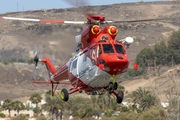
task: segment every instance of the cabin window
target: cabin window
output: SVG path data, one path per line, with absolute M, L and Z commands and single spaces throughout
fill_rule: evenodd
M 76 69 L 77 63 L 77 59 L 74 61 L 73 61 L 71 69 L 71 71 L 75 69 Z
M 124 54 L 124 50 L 122 46 L 123 45 L 114 44 L 116 45 L 114 45 L 117 53 Z
M 102 45 L 103 47 L 104 53 L 114 53 L 114 51 L 112 45 L 113 44 L 104 44 Z
M 86 62 L 87 58 L 87 53 L 89 52 L 85 52 L 83 58 L 83 62 Z

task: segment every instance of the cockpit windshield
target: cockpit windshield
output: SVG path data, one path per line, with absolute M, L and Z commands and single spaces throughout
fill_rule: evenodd
M 112 45 L 113 44 L 102 44 L 104 52 L 105 53 L 114 53 L 114 51 Z
M 116 45 L 114 45 L 117 53 L 124 54 L 124 51 L 122 45 L 114 44 Z

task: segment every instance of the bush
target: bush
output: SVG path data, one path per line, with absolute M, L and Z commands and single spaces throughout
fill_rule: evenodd
M 11 118 L 10 120 L 27 120 L 29 119 L 25 116 L 27 115 L 21 114 L 19 116 Z
M 41 116 L 36 119 L 37 120 L 46 120 L 48 119 L 44 116 Z
M 5 118 L 7 116 L 3 113 L 0 113 L 0 118 Z
M 134 69 L 128 69 L 127 74 L 129 77 L 134 77 L 142 75 L 144 75 L 146 72 L 145 68 L 139 67 L 138 70 Z
M 161 108 L 159 107 L 153 107 L 151 108 L 146 111 L 145 111 L 140 115 L 138 120 L 166 120 L 167 119 L 165 111 Z
M 113 110 L 109 109 L 108 109 L 105 114 L 107 117 L 111 117 L 113 113 Z
M 133 112 L 135 111 L 131 111 L 127 112 L 124 112 L 120 113 L 117 119 L 118 120 L 138 120 L 138 115 L 140 114 Z

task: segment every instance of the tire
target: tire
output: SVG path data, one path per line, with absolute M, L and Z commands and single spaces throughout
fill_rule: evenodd
M 66 89 L 62 89 L 60 95 L 62 100 L 64 101 L 68 101 L 69 97 L 68 91 Z
M 124 92 L 123 91 L 119 91 L 117 98 L 117 103 L 120 103 L 118 104 L 122 103 L 124 96 Z
M 118 83 L 116 81 L 113 86 L 114 90 L 117 90 L 118 86 Z
M 112 94 L 113 87 L 113 83 L 111 81 L 108 86 L 109 92 L 109 94 Z

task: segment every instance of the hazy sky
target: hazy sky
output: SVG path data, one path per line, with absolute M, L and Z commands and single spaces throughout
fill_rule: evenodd
M 80 4 L 82 0 L 2 0 L 0 2 L 0 13 L 12 12 L 21 11 L 31 10 L 42 9 L 47 9 L 58 8 L 62 8 L 75 7 L 76 4 L 72 5 L 74 4 L 68 4 L 70 3 L 65 1 L 73 1 L 78 1 L 79 5 Z M 84 5 L 103 5 L 119 3 L 124 2 L 122 3 L 129 2 L 137 2 L 141 0 L 84 0 L 82 1 L 87 1 L 89 2 Z M 148 1 L 154 1 L 152 0 L 144 0 L 145 2 Z

